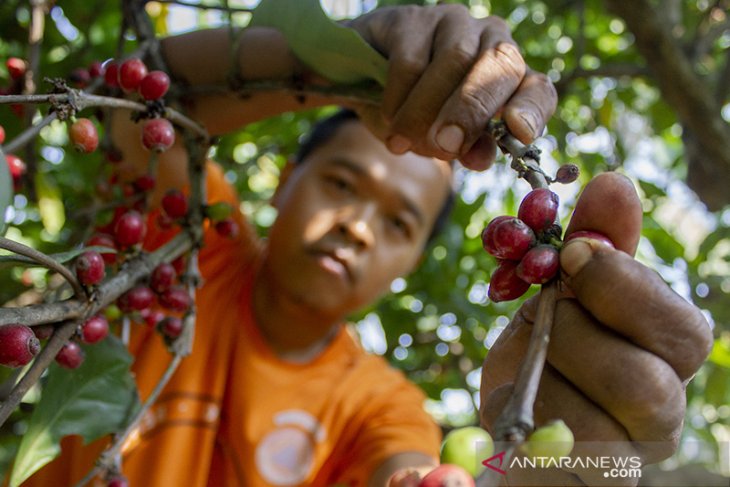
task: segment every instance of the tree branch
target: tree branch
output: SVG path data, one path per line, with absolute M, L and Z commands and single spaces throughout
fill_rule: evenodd
M 171 5 L 175 5 L 194 8 L 201 10 L 217 10 L 226 12 L 231 13 L 250 13 L 254 10 L 250 8 L 243 8 L 226 6 L 202 4 L 193 3 L 182 0 L 155 0 L 159 3 Z
M 696 137 L 703 152 L 701 160 L 691 159 L 689 165 L 688 184 L 694 189 L 711 211 L 719 209 L 730 201 L 726 183 L 730 178 L 730 153 L 727 149 L 727 142 L 730 138 L 730 124 L 723 120 L 712 89 L 695 73 L 691 62 L 671 33 L 670 28 L 657 17 L 655 7 L 650 0 L 634 0 L 630 2 L 619 0 L 607 0 L 607 7 L 623 18 L 635 37 L 637 49 L 644 56 L 665 99 L 676 111 L 680 120 Z M 710 173 L 704 172 L 699 164 L 709 165 Z

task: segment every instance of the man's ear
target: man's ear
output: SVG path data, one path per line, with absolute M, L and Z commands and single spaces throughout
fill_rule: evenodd
M 278 209 L 278 202 L 280 194 L 287 182 L 296 165 L 295 161 L 291 158 L 288 158 L 286 164 L 282 169 L 280 173 L 279 180 L 275 191 L 271 199 L 271 205 Z

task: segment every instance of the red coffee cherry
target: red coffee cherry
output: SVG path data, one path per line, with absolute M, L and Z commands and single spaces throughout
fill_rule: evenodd
M 102 233 L 95 234 L 86 241 L 85 245 L 90 247 L 95 246 L 105 247 L 116 250 L 116 246 L 114 240 L 110 235 Z M 103 259 L 106 264 L 115 264 L 117 257 L 116 252 L 109 252 L 99 251 Z
M 135 58 L 124 61 L 119 69 L 118 78 L 119 86 L 126 92 L 131 92 L 137 90 L 142 80 L 147 74 L 147 67 L 142 60 Z
M 121 475 L 117 475 L 108 480 L 107 485 L 107 487 L 129 487 L 127 479 L 123 476 Z
M 75 85 L 80 88 L 85 88 L 89 84 L 91 80 L 91 76 L 88 70 L 84 68 L 75 68 L 69 76 L 69 80 Z
M 25 73 L 27 68 L 27 64 L 25 60 L 15 57 L 11 57 L 6 60 L 6 66 L 11 79 L 16 80 L 21 79 Z
M 555 181 L 563 184 L 567 184 L 575 181 L 580 175 L 580 171 L 578 167 L 574 164 L 565 164 L 560 166 L 557 172 L 555 177 Z
M 88 70 L 89 74 L 92 78 L 96 78 L 102 76 L 105 72 L 105 71 L 101 62 L 97 61 L 93 61 L 89 66 Z
M 142 143 L 147 149 L 157 152 L 162 152 L 168 149 L 173 145 L 175 138 L 175 131 L 170 121 L 164 118 L 155 118 L 145 122 L 142 129 Z
M 14 368 L 23 366 L 29 363 L 40 350 L 40 342 L 30 327 L 20 324 L 7 324 L 0 327 L 0 365 Z
M 489 298 L 494 302 L 498 302 L 516 299 L 524 294 L 530 288 L 530 283 L 523 280 L 516 274 L 517 262 L 513 261 L 503 260 L 499 265 L 490 278 L 488 293 Z
M 97 284 L 103 280 L 105 273 L 105 265 L 101 254 L 95 251 L 87 251 L 78 256 L 75 262 L 75 267 L 77 276 L 80 282 L 85 285 L 93 285 Z
M 22 178 L 25 174 L 27 170 L 27 167 L 23 160 L 16 156 L 12 154 L 6 154 L 5 156 L 10 173 L 13 180 L 13 185 L 16 192 L 20 187 L 22 183 Z
M 139 311 L 141 316 L 145 322 L 149 327 L 154 327 L 166 317 L 165 313 L 160 310 L 150 308 Z
M 105 317 L 100 315 L 96 315 L 85 321 L 81 327 L 81 339 L 84 343 L 93 344 L 102 340 L 109 334 L 109 324 Z
M 1 124 L 0 127 L 0 144 L 3 144 L 5 140 L 6 135 L 4 127 Z
M 76 369 L 81 365 L 85 357 L 85 353 L 78 343 L 71 341 L 64 345 L 55 357 L 56 362 L 62 367 L 70 369 Z
M 177 317 L 166 317 L 158 324 L 158 328 L 163 335 L 169 338 L 173 339 L 178 337 L 182 333 L 183 327 L 183 323 L 181 319 Z
M 55 326 L 52 324 L 46 324 L 42 325 L 33 326 L 32 329 L 33 332 L 38 339 L 39 340 L 43 340 L 48 339 L 52 335 L 55 330 Z
M 170 82 L 170 78 L 165 72 L 156 70 L 148 73 L 142 80 L 139 86 L 139 94 L 146 100 L 156 100 L 163 97 L 169 89 Z
M 147 174 L 139 177 L 133 182 L 133 186 L 137 191 L 142 192 L 148 192 L 155 188 L 156 181 L 154 176 Z
M 188 203 L 187 198 L 180 190 L 173 189 L 166 192 L 162 199 L 161 203 L 162 207 L 166 214 L 168 216 L 173 219 L 183 218 L 188 213 Z
M 170 288 L 174 282 L 177 275 L 174 267 L 168 263 L 162 263 L 156 267 L 151 274 L 150 279 L 150 286 L 157 294 L 162 293 Z
M 220 221 L 215 224 L 215 229 L 218 234 L 224 237 L 230 238 L 234 238 L 238 235 L 239 231 L 239 225 L 231 218 L 227 218 Z
M 500 259 L 518 260 L 535 244 L 536 240 L 535 234 L 524 222 L 517 218 L 513 217 L 508 217 L 504 218 L 498 217 L 491 222 L 483 232 L 483 242 L 485 250 L 492 255 Z
M 110 61 L 106 66 L 104 72 L 104 77 L 105 83 L 108 87 L 113 88 L 119 87 L 119 81 L 118 77 L 119 71 L 119 65 L 114 61 Z
M 190 307 L 191 301 L 190 297 L 186 289 L 180 286 L 172 286 L 164 292 L 158 297 L 160 303 L 164 308 L 180 312 L 184 312 Z
M 516 270 L 516 274 L 523 280 L 532 284 L 544 284 L 555 276 L 559 268 L 559 253 L 557 249 L 551 245 L 542 244 L 534 247 L 528 251 L 519 263 Z
M 559 204 L 559 200 L 558 195 L 546 188 L 537 188 L 527 194 L 520 204 L 518 211 L 518 218 L 524 222 L 537 234 L 541 233 L 554 223 L 556 218 Z
M 123 248 L 138 244 L 143 240 L 146 232 L 146 227 L 144 219 L 140 213 L 134 210 L 130 210 L 119 217 L 114 228 L 114 233 L 117 244 Z
M 69 127 L 69 137 L 75 149 L 80 152 L 87 153 L 93 152 L 98 147 L 99 139 L 97 130 L 92 121 L 87 118 L 80 118 Z
M 149 287 L 142 285 L 138 285 L 128 291 L 117 299 L 117 304 L 122 311 L 128 313 L 134 311 L 140 311 L 149 308 L 152 304 L 154 300 L 154 294 Z

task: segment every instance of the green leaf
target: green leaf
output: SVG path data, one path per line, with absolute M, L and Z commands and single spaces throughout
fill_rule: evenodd
M 724 367 L 730 369 L 730 341 L 719 338 L 714 341 L 712 350 L 707 360 L 721 367 Z
M 10 479 L 10 487 L 16 487 L 42 467 L 54 459 L 60 452 L 59 441 L 66 435 L 81 435 L 86 444 L 106 434 L 119 430 L 125 425 L 128 418 L 139 406 L 135 383 L 129 371 L 132 359 L 121 341 L 111 335 L 101 343 L 84 347 L 86 358 L 80 367 L 74 370 L 65 369 L 54 363 L 49 369 L 48 380 L 43 390 L 41 398 L 29 421 L 28 428 L 22 440 Z
M 65 212 L 64 205 L 61 198 L 61 193 L 59 189 L 49 177 L 44 173 L 38 172 L 35 177 L 35 185 L 38 196 L 38 205 L 42 223 L 46 231 L 53 236 L 57 235 L 65 223 Z
M 5 215 L 7 208 L 11 206 L 13 199 L 13 192 L 12 179 L 4 153 L 0 149 L 0 236 L 4 235 L 6 230 Z
M 57 262 L 62 264 L 72 260 L 73 259 L 84 252 L 92 250 L 102 253 L 107 253 L 116 254 L 117 250 L 109 247 L 99 246 L 89 246 L 77 248 L 66 252 L 64 252 L 47 255 Z M 0 266 L 9 265 L 16 265 L 21 264 L 34 266 L 38 265 L 37 261 L 24 256 L 12 254 L 14 255 L 0 255 Z
M 295 55 L 314 71 L 336 83 L 352 84 L 371 79 L 385 85 L 387 70 L 387 60 L 361 38 L 357 32 L 352 29 L 339 25 L 330 19 L 322 9 L 319 0 L 263 0 L 255 9 L 249 26 L 273 27 L 283 34 Z

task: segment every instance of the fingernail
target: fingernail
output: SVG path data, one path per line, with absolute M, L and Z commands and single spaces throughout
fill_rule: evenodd
M 460 126 L 454 125 L 447 125 L 439 131 L 436 137 L 436 142 L 439 147 L 446 152 L 453 154 L 457 154 L 460 153 L 464 138 L 464 133 Z
M 577 274 L 593 256 L 594 248 L 588 239 L 578 238 L 569 241 L 565 243 L 560 253 L 560 261 L 562 269 L 568 276 L 573 276 Z
M 537 128 L 538 124 L 535 116 L 532 112 L 524 111 L 520 113 L 520 117 L 527 126 L 528 127 L 533 138 L 539 137 L 537 136 L 541 135 L 537 133 Z
M 395 154 L 402 154 L 406 152 L 410 149 L 411 145 L 410 140 L 405 137 L 396 134 L 387 139 L 387 146 L 390 151 Z

